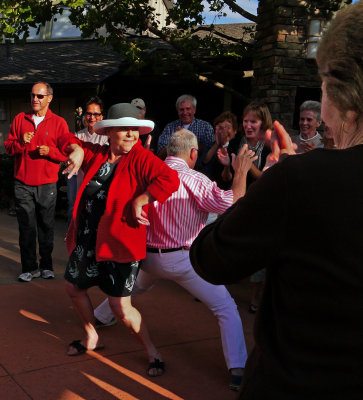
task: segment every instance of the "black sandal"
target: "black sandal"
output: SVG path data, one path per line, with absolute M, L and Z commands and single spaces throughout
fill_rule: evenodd
M 154 358 L 154 361 L 150 363 L 147 369 L 147 372 L 148 376 L 153 377 L 155 377 L 163 375 L 165 371 L 165 363 L 156 358 Z M 156 375 L 150 373 L 152 369 L 160 370 L 155 374 Z M 160 371 L 162 372 L 159 372 Z
M 74 340 L 73 342 L 69 344 L 69 347 L 72 347 L 77 350 L 77 352 L 73 354 L 71 354 L 67 353 L 68 356 L 76 356 L 81 355 L 87 352 L 88 350 L 95 351 L 103 349 L 105 347 L 102 345 L 95 347 L 97 348 L 92 349 L 88 349 L 83 345 L 81 344 L 81 340 Z

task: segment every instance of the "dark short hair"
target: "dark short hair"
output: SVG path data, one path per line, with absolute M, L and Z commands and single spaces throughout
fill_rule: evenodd
M 85 103 L 85 110 L 87 110 L 87 107 L 92 104 L 96 104 L 99 105 L 102 115 L 104 110 L 103 101 L 97 96 L 91 96 Z

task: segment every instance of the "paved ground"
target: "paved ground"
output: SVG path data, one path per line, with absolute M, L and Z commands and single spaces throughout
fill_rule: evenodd
M 195 301 L 189 294 L 173 283 L 162 281 L 150 292 L 136 298 L 134 302 L 143 315 L 155 342 L 163 355 L 167 370 L 164 376 L 153 379 L 148 378 L 145 372 L 147 360 L 142 347 L 121 324 L 103 329 L 102 338 L 106 348 L 100 352 L 93 352 L 77 357 L 66 356 L 67 343 L 81 337 L 81 331 L 70 302 L 65 292 L 62 276 L 67 257 L 63 240 L 67 228 L 64 219 L 57 219 L 54 256 L 55 280 L 49 281 L 36 279 L 29 283 L 19 283 L 16 279 L 20 272 L 17 220 L 0 211 L 0 308 L 1 312 L 0 339 L 0 400 L 136 400 L 182 399 L 189 400 L 235 400 L 236 394 L 228 389 L 228 372 L 225 366 L 216 320 L 203 304 Z M 239 306 L 249 352 L 253 344 L 252 333 L 253 316 L 247 312 L 249 291 L 248 280 L 229 287 Z M 97 305 L 104 295 L 95 288 L 90 292 L 93 303 Z

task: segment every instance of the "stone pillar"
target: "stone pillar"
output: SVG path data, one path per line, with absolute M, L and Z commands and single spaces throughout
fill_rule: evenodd
M 320 80 L 315 59 L 306 59 L 306 53 L 309 22 L 311 18 L 329 20 L 334 12 L 350 1 L 330 1 L 326 0 L 314 1 L 290 0 L 259 0 L 258 17 L 255 40 L 254 66 L 254 78 L 252 94 L 253 98 L 264 99 L 268 105 L 273 118 L 279 120 L 289 130 L 292 126 L 297 88 L 320 88 Z

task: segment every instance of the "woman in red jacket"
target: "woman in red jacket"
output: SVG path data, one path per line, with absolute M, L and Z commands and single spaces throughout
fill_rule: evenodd
M 139 313 L 131 304 L 130 296 L 138 273 L 140 262 L 146 255 L 146 245 L 147 205 L 155 200 L 163 202 L 178 188 L 179 184 L 177 173 L 149 151 L 142 147 L 139 135 L 149 133 L 155 124 L 151 121 L 137 119 L 139 110 L 127 102 L 111 106 L 107 119 L 97 122 L 94 127 L 96 133 L 109 136 L 110 144 L 105 146 L 89 143 L 82 143 L 84 158 L 82 166 L 85 176 L 76 199 L 71 223 L 67 236 L 67 249 L 70 256 L 65 273 L 67 291 L 80 318 L 86 336 L 69 344 L 68 355 L 73 356 L 82 354 L 89 350 L 96 350 L 102 348 L 94 324 L 93 308 L 86 290 L 93 286 L 97 286 L 108 295 L 110 305 L 114 313 L 137 337 L 145 347 L 150 361 L 148 373 L 155 376 L 155 366 L 163 366 L 160 355 L 150 339 Z

